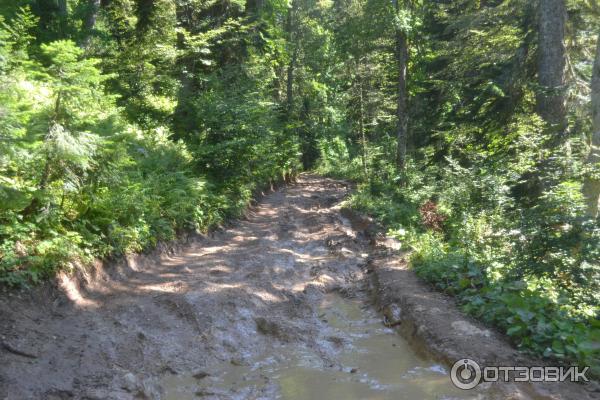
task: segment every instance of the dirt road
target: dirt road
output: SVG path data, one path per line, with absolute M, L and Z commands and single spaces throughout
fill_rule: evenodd
M 350 228 L 350 223 L 340 215 L 339 206 L 348 191 L 346 184 L 310 175 L 302 175 L 297 183 L 265 196 L 246 218 L 227 229 L 194 240 L 172 255 L 141 258 L 136 262 L 96 269 L 85 285 L 77 285 L 77 279 L 63 279 L 61 288 L 48 287 L 0 296 L 0 399 L 259 399 L 363 398 L 380 399 L 492 398 L 473 392 L 467 394 L 451 387 L 446 368 L 413 351 L 393 330 L 384 327 L 378 314 L 368 307 L 365 279 L 369 242 Z

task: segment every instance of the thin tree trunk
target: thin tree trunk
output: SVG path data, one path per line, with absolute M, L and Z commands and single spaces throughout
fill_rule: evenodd
M 47 143 L 48 141 L 53 139 L 53 131 L 59 122 L 60 120 L 60 113 L 62 97 L 62 91 L 59 91 L 55 100 L 54 109 L 54 114 L 51 122 L 49 126 L 45 141 Z M 50 175 L 50 167 L 52 160 L 52 151 L 48 151 L 47 155 L 46 153 L 45 163 L 38 187 L 42 191 L 46 189 Z
M 538 77 L 540 88 L 537 98 L 537 110 L 539 114 L 547 123 L 551 125 L 556 134 L 556 142 L 560 143 L 564 135 L 566 127 L 565 82 L 566 51 L 564 39 L 567 15 L 566 11 L 565 0 L 540 0 L 539 7 L 539 40 Z
M 397 90 L 397 140 L 396 163 L 399 170 L 403 171 L 406 163 L 406 155 L 408 131 L 408 110 L 407 105 L 408 101 L 407 82 L 408 48 L 408 40 L 405 32 L 398 29 L 395 34 L 396 38 L 396 60 L 398 73 Z M 395 10 L 399 12 L 399 5 L 398 0 L 394 0 Z
M 293 86 L 295 67 L 296 67 L 297 57 L 298 50 L 295 48 L 290 62 L 287 69 L 287 85 L 286 92 L 287 110 L 288 114 L 292 112 L 294 100 Z
M 368 172 L 367 159 L 368 156 L 367 151 L 367 143 L 365 130 L 364 125 L 364 110 L 363 87 L 363 81 L 361 69 L 359 62 L 358 71 L 359 93 L 359 132 L 361 140 L 362 154 L 361 159 L 366 180 L 369 176 Z
M 286 100 L 286 108 L 288 115 L 291 113 L 293 107 L 294 95 L 293 90 L 294 76 L 298 55 L 298 43 L 295 42 L 297 38 L 295 34 L 294 19 L 297 9 L 297 1 L 295 1 L 288 13 L 286 27 L 288 38 L 288 45 L 293 47 L 291 60 L 287 68 L 287 77 Z
M 597 174 L 600 167 L 600 33 L 597 42 L 595 59 L 593 69 L 591 90 L 592 88 L 591 100 L 593 124 L 593 128 L 591 142 L 591 147 L 587 162 Z M 596 219 L 599 215 L 600 191 L 600 177 L 596 176 L 591 176 L 586 179 L 584 183 L 583 191 L 587 201 L 587 215 Z
M 285 70 L 284 66 L 280 65 L 276 67 L 275 72 L 276 78 L 273 84 L 273 96 L 277 104 L 281 104 L 283 101 L 283 83 L 285 79 Z

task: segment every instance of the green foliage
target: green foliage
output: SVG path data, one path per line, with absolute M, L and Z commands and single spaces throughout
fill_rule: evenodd
M 336 136 L 331 139 L 321 139 L 318 144 L 320 154 L 319 161 L 316 169 L 319 173 L 339 177 L 349 178 L 347 177 L 358 178 L 360 175 L 360 166 L 357 159 L 352 160 L 348 147 L 343 138 L 339 136 Z
M 518 274 L 552 279 L 563 290 L 570 292 L 571 296 L 578 298 L 584 303 L 600 305 L 600 228 L 585 216 L 585 205 L 581 190 L 581 183 L 565 181 L 545 193 L 536 206 L 523 212 L 524 223 L 522 230 L 523 240 L 519 241 L 516 247 L 516 255 L 521 261 L 518 270 Z
M 5 12 L 10 19 L 0 25 L 0 226 L 0 283 L 12 286 L 27 285 L 52 277 L 57 270 L 70 268 L 76 263 L 84 264 L 95 258 L 149 249 L 160 241 L 175 239 L 181 230 L 206 230 L 230 217 L 240 215 L 257 189 L 290 175 L 299 168 L 299 143 L 296 135 L 289 135 L 271 91 L 281 46 L 274 37 L 266 43 L 245 44 L 257 33 L 251 29 L 261 25 L 264 32 L 279 34 L 273 25 L 286 8 L 278 7 L 262 14 L 263 21 L 245 21 L 238 16 L 205 26 L 206 15 L 178 30 L 174 3 L 160 0 L 151 7 L 135 8 L 130 0 L 112 2 L 98 11 L 95 30 L 80 31 L 81 21 L 91 11 L 82 3 L 69 1 L 66 15 L 40 13 L 45 6 L 35 3 L 31 9 L 14 7 Z M 223 40 L 238 41 L 240 59 L 218 58 Z M 179 70 L 198 49 L 207 58 L 206 69 Z M 188 108 L 186 131 L 170 120 L 182 104 Z M 78 45 L 71 39 L 81 40 L 86 46 Z M 178 31 L 185 40 L 177 42 Z

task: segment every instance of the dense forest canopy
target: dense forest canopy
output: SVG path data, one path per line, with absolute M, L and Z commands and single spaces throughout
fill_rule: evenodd
M 0 0 L 0 282 L 6 286 L 30 285 L 53 275 L 56 271 L 100 257 L 144 250 L 187 229 L 205 230 L 241 213 L 258 190 L 308 169 L 353 180 L 359 185 L 349 204 L 373 215 L 410 249 L 412 265 L 420 276 L 459 299 L 465 310 L 505 331 L 522 350 L 591 366 L 600 374 L 600 227 L 597 219 L 600 190 L 600 4 L 589 0 Z

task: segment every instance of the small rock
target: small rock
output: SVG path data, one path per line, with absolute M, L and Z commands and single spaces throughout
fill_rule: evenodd
M 144 397 L 150 400 L 160 400 L 163 398 L 164 392 L 163 388 L 158 384 L 152 380 L 148 379 L 143 382 L 142 386 L 141 391 Z
M 481 329 L 469 322 L 465 320 L 457 320 L 451 323 L 451 327 L 456 331 L 458 331 L 460 335 L 467 336 L 480 335 L 486 337 L 490 337 L 491 333 L 488 329 Z
M 242 366 L 244 365 L 244 361 L 240 358 L 232 358 L 230 361 L 231 364 L 235 366 Z
M 65 400 L 72 399 L 74 398 L 74 394 L 71 390 L 53 389 L 46 393 L 45 399 L 50 400 Z
M 397 325 L 401 324 L 402 320 L 402 313 L 400 307 L 393 303 L 383 308 L 384 320 L 384 324 L 389 327 L 397 326 Z
M 342 346 L 344 343 L 344 339 L 340 337 L 335 336 L 331 336 L 327 338 L 328 341 L 338 346 Z
M 165 366 L 161 368 L 161 372 L 164 373 L 168 373 L 172 375 L 178 375 L 178 373 L 175 369 L 168 365 L 165 365 Z
M 600 383 L 593 381 L 591 381 L 584 386 L 587 391 L 592 392 L 600 392 Z
M 210 376 L 210 374 L 204 371 L 200 371 L 196 373 L 193 376 L 195 379 L 200 380 L 205 378 L 209 376 Z
M 257 331 L 265 335 L 273 336 L 281 340 L 285 341 L 289 340 L 290 336 L 281 326 L 278 322 L 265 319 L 267 318 L 259 317 L 255 319 Z
M 206 397 L 215 395 L 215 393 L 207 390 L 206 390 L 203 389 L 196 392 L 195 391 L 195 396 L 200 397 Z
M 352 368 L 350 371 L 351 374 L 354 374 L 358 371 L 357 368 Z
M 130 372 L 123 376 L 123 379 L 122 388 L 129 392 L 133 392 L 137 390 L 139 386 L 139 384 L 138 380 L 134 374 Z

